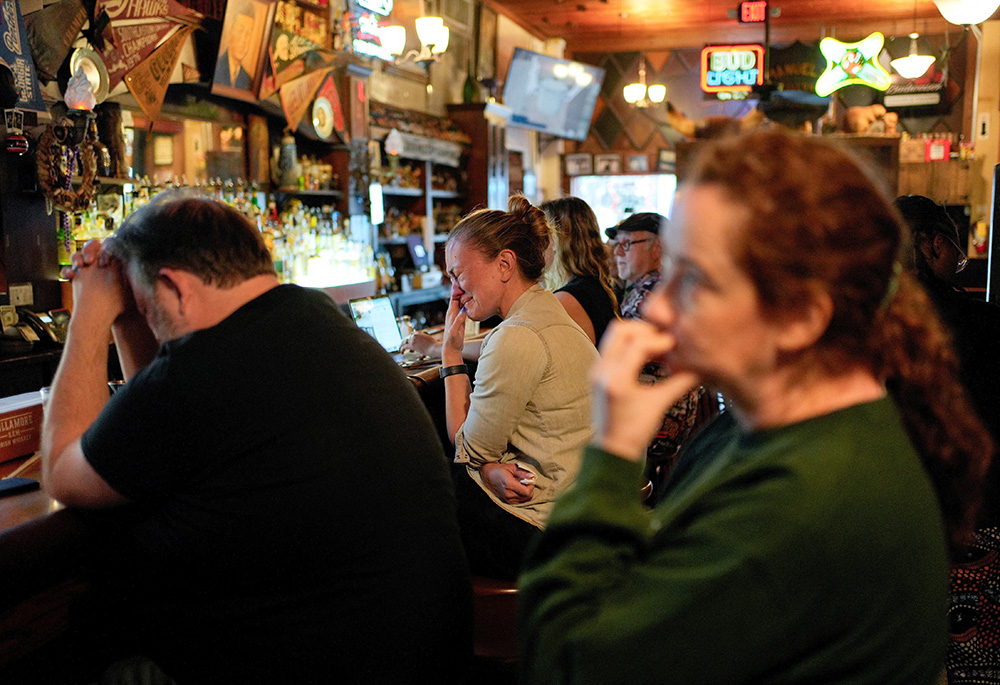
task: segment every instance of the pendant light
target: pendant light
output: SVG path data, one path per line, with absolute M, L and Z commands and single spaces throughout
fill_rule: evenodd
M 1000 0 L 933 0 L 939 11 L 948 22 L 959 25 L 975 25 L 983 22 L 990 18 L 1000 7 Z
M 909 79 L 915 79 L 923 76 L 935 61 L 935 56 L 918 54 L 917 39 L 919 35 L 916 31 L 917 15 L 917 1 L 914 0 L 914 32 L 909 34 L 910 42 L 908 55 L 904 57 L 895 59 L 890 62 L 891 66 L 903 77 Z
M 654 84 L 647 86 L 645 80 L 645 57 L 640 57 L 639 70 L 639 82 L 628 84 L 623 89 L 623 96 L 627 103 L 639 108 L 646 108 L 661 103 L 665 99 L 666 91 L 666 87 L 661 84 Z

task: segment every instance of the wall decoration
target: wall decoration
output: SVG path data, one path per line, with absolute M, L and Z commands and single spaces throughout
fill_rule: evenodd
M 726 45 L 705 47 L 701 54 L 701 88 L 707 93 L 725 93 L 750 92 L 752 87 L 763 83 L 763 60 L 765 51 L 763 45 Z
M 874 32 L 863 40 L 853 43 L 845 43 L 830 37 L 824 38 L 820 43 L 820 50 L 826 59 L 826 69 L 817 80 L 816 93 L 821 96 L 826 96 L 838 89 L 855 84 L 864 85 L 884 92 L 891 84 L 891 77 L 877 60 L 884 44 L 884 36 L 879 32 Z
M 479 3 L 477 12 L 476 69 L 476 80 L 495 79 L 497 75 L 496 66 L 497 32 L 498 14 L 483 3 Z
M 656 172 L 660 173 L 676 173 L 676 152 L 673 150 L 664 148 L 659 150 L 657 160 Z
M 616 174 L 621 173 L 621 155 L 617 154 L 598 154 L 594 156 L 594 169 L 596 174 Z
M 158 134 L 153 136 L 153 164 L 157 166 L 169 166 L 173 164 L 174 160 L 174 139 L 173 135 L 167 134 Z
M 585 153 L 565 154 L 565 168 L 567 176 L 588 175 L 593 173 L 593 158 L 591 154 Z
M 645 155 L 629 155 L 627 161 L 627 170 L 631 172 L 649 172 L 649 158 Z
M 19 98 L 16 103 L 16 107 L 44 113 L 47 110 L 43 101 L 35 70 L 35 66 L 29 46 L 27 33 L 16 0 L 1 0 L 0 5 L 0 27 L 2 35 L 0 42 L 0 62 L 7 66 L 13 76 L 14 86 L 19 93 Z
M 255 102 L 264 70 L 264 61 L 267 56 L 266 44 L 273 21 L 277 3 L 264 0 L 229 0 L 223 26 L 211 93 Z
M 124 81 L 147 117 L 152 120 L 158 119 L 170 77 L 179 58 L 181 50 L 188 36 L 194 31 L 194 27 L 185 27 L 176 32 L 144 61 L 131 70 L 125 77 Z

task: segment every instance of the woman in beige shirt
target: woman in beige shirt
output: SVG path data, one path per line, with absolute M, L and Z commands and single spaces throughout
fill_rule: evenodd
M 480 210 L 467 216 L 453 229 L 446 246 L 447 269 L 452 282 L 452 297 L 447 314 L 442 347 L 442 374 L 445 383 L 447 428 L 456 448 L 456 490 L 459 502 L 459 517 L 473 574 L 514 579 L 526 544 L 534 531 L 544 526 L 555 499 L 574 481 L 579 465 L 580 451 L 591 435 L 588 373 L 598 357 L 595 347 L 554 296 L 539 285 L 549 234 L 544 214 L 521 196 L 512 196 L 508 211 Z M 462 358 L 466 318 L 481 321 L 496 315 L 504 320 L 485 337 L 473 386 Z

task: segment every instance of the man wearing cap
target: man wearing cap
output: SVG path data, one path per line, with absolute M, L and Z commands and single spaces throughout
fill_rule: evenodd
M 625 284 L 625 291 L 621 303 L 621 313 L 623 318 L 640 318 L 640 308 L 642 303 L 661 278 L 660 265 L 662 250 L 659 238 L 660 227 L 667 222 L 666 218 L 655 212 L 644 212 L 631 215 L 616 226 L 605 230 L 608 235 L 619 277 Z
M 641 311 L 644 301 L 661 279 L 660 267 L 662 254 L 659 232 L 668 222 L 667 218 L 655 212 L 642 212 L 630 216 L 616 226 L 605 230 L 609 238 L 619 277 L 625 282 L 625 291 L 621 301 L 621 314 L 623 318 L 643 318 Z M 696 388 L 682 398 L 666 412 L 663 423 L 647 449 L 647 472 L 654 481 L 657 469 L 661 467 L 660 477 L 669 471 L 679 447 L 691 431 L 696 418 L 698 401 L 702 392 L 702 388 Z M 667 373 L 662 364 L 649 363 L 643 373 L 655 378 L 665 378 Z

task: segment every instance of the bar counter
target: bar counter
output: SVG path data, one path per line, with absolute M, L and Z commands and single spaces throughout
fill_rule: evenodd
M 58 640 L 69 632 L 74 605 L 87 602 L 91 589 L 84 573 L 90 559 L 100 558 L 102 545 L 114 538 L 107 520 L 114 513 L 67 509 L 44 492 L 44 488 L 0 498 L 0 682 L 7 682 L 12 669 L 16 676 L 22 676 L 36 666 L 61 657 Z M 439 362 L 428 363 L 404 369 L 431 415 L 447 455 L 451 447 L 446 432 L 444 414 L 444 385 L 439 376 Z M 41 462 L 33 454 L 0 464 L 0 477 L 19 476 L 41 481 Z

